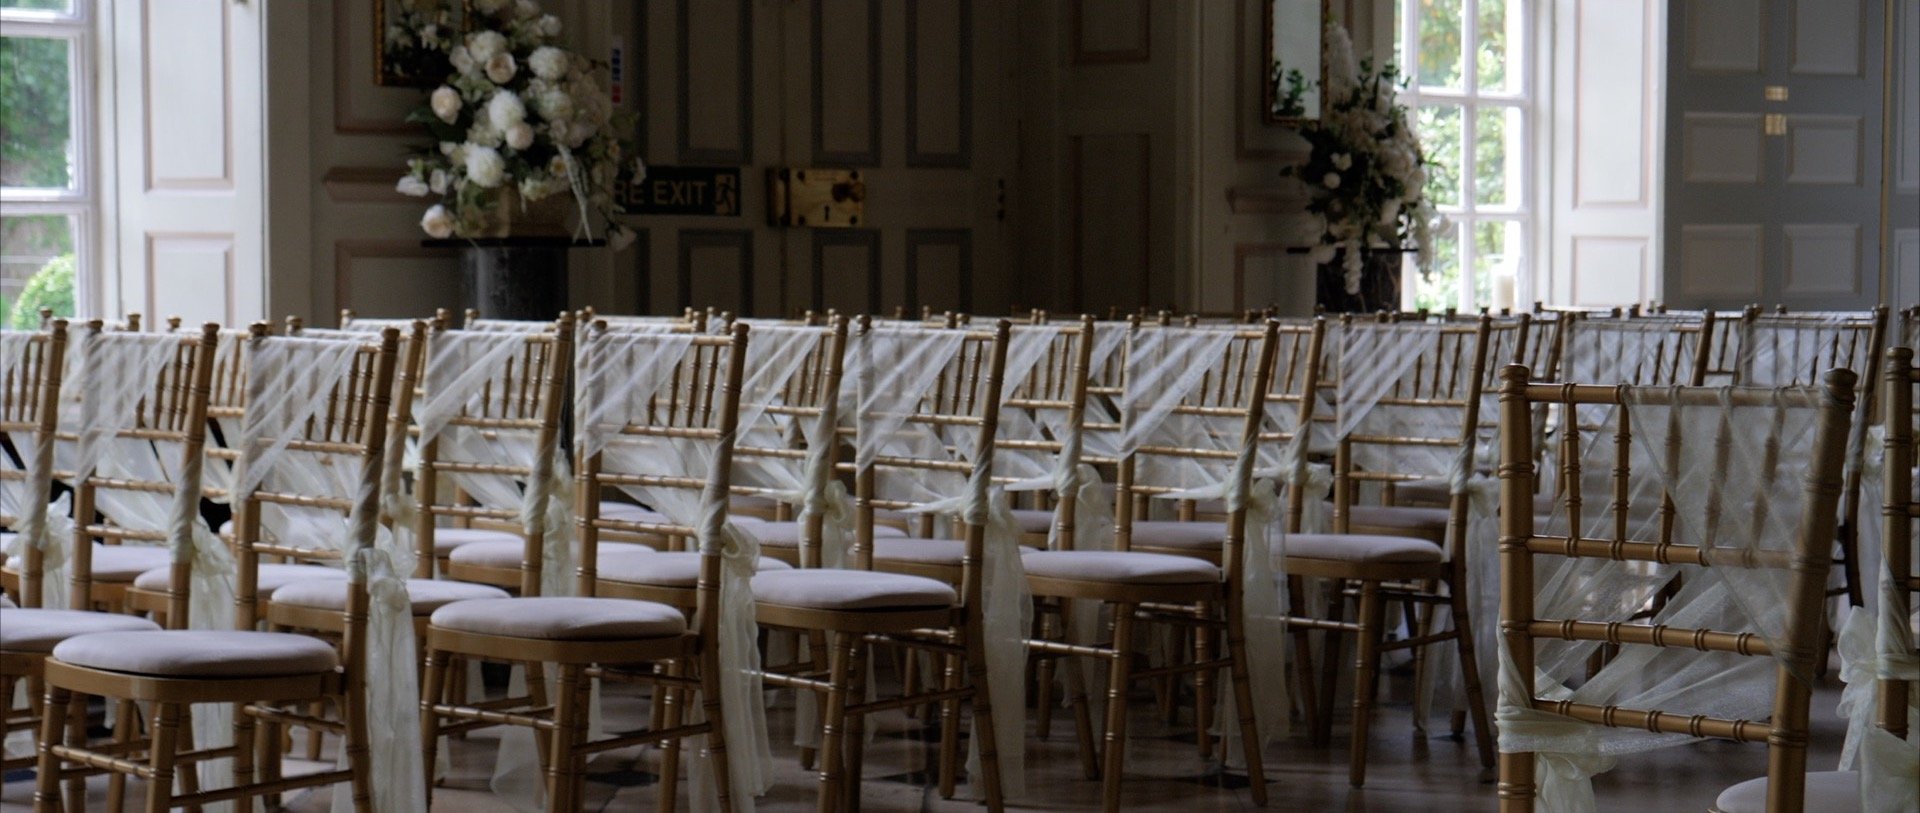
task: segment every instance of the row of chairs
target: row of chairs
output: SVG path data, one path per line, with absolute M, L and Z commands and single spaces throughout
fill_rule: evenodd
M 855 568 L 897 571 L 902 580 L 794 574 L 774 569 L 765 559 L 745 559 L 761 624 L 809 631 L 809 646 L 816 654 L 833 632 L 832 655 L 792 665 L 811 672 L 779 675 L 770 667 L 766 677 L 775 684 L 822 692 L 828 697 L 821 806 L 829 810 L 858 799 L 858 722 L 866 712 L 929 701 L 943 704 L 944 735 L 953 738 L 959 702 L 971 689 L 992 684 L 985 630 L 991 624 L 981 605 L 1008 605 L 985 597 L 995 560 L 1005 564 L 1006 554 L 989 555 L 987 533 L 995 525 L 991 463 L 1002 464 L 1002 457 L 1037 456 L 1039 471 L 1067 473 L 1054 486 L 1057 505 L 1007 518 L 1051 549 L 1016 557 L 1054 631 L 1075 629 L 1075 603 L 1093 600 L 1110 604 L 1111 643 L 1105 647 L 1043 635 L 1019 641 L 1045 658 L 1088 655 L 1110 663 L 1104 765 L 1098 766 L 1084 747 L 1088 771 L 1104 773 L 1109 808 L 1117 807 L 1124 737 L 1126 688 L 1133 678 L 1151 678 L 1165 685 L 1176 673 L 1192 673 L 1195 723 L 1203 753 L 1210 744 L 1208 699 L 1214 670 L 1228 668 L 1243 742 L 1258 742 L 1252 684 L 1272 669 L 1252 669 L 1245 655 L 1249 618 L 1254 626 L 1281 613 L 1275 608 L 1249 610 L 1248 603 L 1272 599 L 1270 585 L 1278 563 L 1295 587 L 1288 612 L 1294 630 L 1326 629 L 1330 643 L 1338 633 L 1361 632 L 1356 694 L 1354 781 L 1363 779 L 1367 719 L 1384 627 L 1383 609 L 1391 599 L 1446 607 L 1456 631 L 1425 633 L 1408 641 L 1417 646 L 1454 638 L 1470 691 L 1478 671 L 1471 651 L 1470 592 L 1466 587 L 1471 559 L 1483 558 L 1466 549 L 1467 493 L 1450 493 L 1440 538 L 1449 548 L 1407 546 L 1405 525 L 1386 524 L 1375 538 L 1356 535 L 1354 495 L 1365 480 L 1399 485 L 1395 493 L 1414 495 L 1436 473 L 1432 468 L 1395 473 L 1385 461 L 1409 455 L 1367 455 L 1369 447 L 1405 452 L 1462 449 L 1472 452 L 1489 430 L 1479 413 L 1498 362 L 1536 359 L 1542 346 L 1558 348 L 1564 357 L 1574 336 L 1599 328 L 1563 327 L 1565 339 L 1527 341 L 1544 331 L 1529 320 L 1477 325 L 1377 328 L 1349 323 L 1338 345 L 1327 341 L 1324 323 L 1235 326 L 1218 332 L 1201 327 L 1154 329 L 1089 323 L 1026 332 L 1022 340 L 1010 326 L 990 331 L 868 324 L 846 339 L 844 329 L 757 324 L 751 329 L 775 336 L 791 329 L 812 337 L 783 355 L 794 370 L 768 393 L 728 453 L 769 460 L 806 461 L 806 482 L 797 501 L 791 493 L 793 475 L 770 477 L 753 466 L 731 467 L 779 485 L 733 485 L 721 489 L 736 492 L 741 502 L 784 493 L 791 501 L 809 502 L 802 522 L 767 524 L 744 537 L 760 542 L 795 541 L 787 564 L 803 571 L 836 559 Z M 472 322 L 466 331 L 436 333 L 415 326 L 402 355 L 415 371 L 412 381 L 393 388 L 397 404 L 411 396 L 431 403 L 438 390 L 426 348 L 463 343 L 448 336 L 514 329 L 524 347 L 449 363 L 490 372 L 477 378 L 479 398 L 456 398 L 448 422 L 467 421 L 468 436 L 457 430 L 443 437 L 447 423 L 429 432 L 397 407 L 391 417 L 395 437 L 416 435 L 419 463 L 413 468 L 413 499 L 386 502 L 387 521 L 416 531 L 415 574 L 430 574 L 437 559 L 448 576 L 463 566 L 521 594 L 450 604 L 446 624 L 425 623 L 430 749 L 435 725 L 442 717 L 468 725 L 523 723 L 554 734 L 547 758 L 556 810 L 576 799 L 582 753 L 631 743 L 615 740 L 586 743 L 581 695 L 588 679 L 637 679 L 672 687 L 655 693 L 672 699 L 676 692 L 701 694 L 709 720 L 723 717 L 722 690 L 710 682 L 741 670 L 703 661 L 644 675 L 608 668 L 606 648 L 567 654 L 551 646 L 537 653 L 547 662 L 570 663 L 559 671 L 557 706 L 546 717 L 507 709 L 508 701 L 488 701 L 484 708 L 448 702 L 446 659 L 535 660 L 526 642 L 538 636 L 499 634 L 487 601 L 523 601 L 498 611 L 524 620 L 536 609 L 525 598 L 554 593 L 548 532 L 567 528 L 526 508 L 538 493 L 550 505 L 559 479 L 537 469 L 566 464 L 544 437 L 558 438 L 566 367 L 586 371 L 592 343 L 627 334 L 633 343 L 685 342 L 672 384 L 649 391 L 655 404 L 669 392 L 666 411 L 649 413 L 651 423 L 626 421 L 615 435 L 644 435 L 655 422 L 663 437 L 689 439 L 714 431 L 713 441 L 734 434 L 702 422 L 727 411 L 718 407 L 714 386 L 735 375 L 730 359 L 739 356 L 743 381 L 754 378 L 737 352 L 740 334 L 714 335 L 697 319 L 630 321 L 627 331 L 614 330 L 616 319 L 590 329 L 579 350 L 570 352 L 572 325 L 564 319 L 549 330 Z M 695 472 L 611 472 L 590 455 L 575 454 L 581 468 L 575 521 L 581 531 L 575 590 L 582 596 L 609 595 L 608 584 L 695 609 L 692 628 L 705 632 L 719 621 L 705 590 L 719 558 L 704 552 L 722 532 L 702 517 L 662 518 L 622 502 L 602 503 L 597 493 L 606 487 L 644 492 L 643 502 L 656 509 L 674 501 L 661 491 L 669 485 L 693 486 Z M 1336 437 L 1333 520 L 1341 534 L 1321 539 L 1305 532 L 1308 499 L 1302 488 L 1287 489 L 1285 555 L 1276 562 L 1264 527 L 1248 529 L 1248 514 L 1278 515 L 1277 505 L 1261 506 L 1262 494 L 1276 490 L 1254 486 L 1256 471 L 1287 484 L 1306 486 L 1317 436 Z M 942 683 L 918 696 L 857 703 L 862 662 L 876 637 L 891 633 L 890 640 L 924 646 L 950 662 Z M 1086 493 L 1074 485 L 1080 462 L 1109 467 L 1119 487 L 1116 551 L 1075 550 L 1076 533 L 1099 508 L 1076 505 Z M 966 515 L 957 545 L 881 535 L 882 509 L 923 504 L 942 491 L 965 499 L 945 509 Z M 1168 621 L 1191 631 L 1192 658 L 1132 674 L 1135 623 Z M 672 554 L 617 549 L 610 558 L 600 537 L 624 533 L 631 539 L 670 547 L 672 539 L 697 539 L 702 552 L 684 558 L 696 564 L 692 600 L 657 582 Z M 882 601 L 935 600 L 893 620 L 904 627 L 883 629 L 870 607 L 821 608 L 809 591 L 897 588 Z M 851 549 L 833 551 L 824 519 L 835 471 L 852 476 L 857 510 Z M 1369 357 L 1353 336 L 1377 332 L 1373 352 L 1391 342 L 1422 351 L 1385 383 L 1363 384 L 1359 362 Z M 1330 708 L 1314 699 L 1308 646 L 1297 646 L 1301 709 L 1317 735 L 1330 724 Z M 1389 423 L 1399 433 L 1362 431 L 1370 410 L 1356 404 L 1369 399 L 1390 406 L 1375 415 L 1430 409 L 1454 418 L 1407 419 Z M 1327 616 L 1309 616 L 1301 601 L 1305 578 L 1330 580 L 1334 585 Z M 466 542 L 443 550 L 434 541 L 449 530 L 438 526 L 435 516 L 452 515 L 481 526 Z M 1134 518 L 1144 500 L 1155 493 L 1177 497 L 1173 522 Z M 477 555 L 460 554 L 488 542 L 504 543 L 516 558 L 490 575 Z M 1024 370 L 1006 398 L 981 389 L 1002 380 L 1010 351 Z M 429 447 L 446 443 L 497 457 L 493 461 L 443 458 Z M 400 481 L 392 466 L 399 444 L 380 450 L 385 473 L 379 478 L 383 495 Z M 548 709 L 543 681 L 530 669 L 528 711 Z M 1356 584 L 1360 622 L 1338 619 L 1347 586 Z M 236 542 L 238 549 L 293 556 L 297 551 L 278 542 Z M 656 741 L 681 733 L 715 733 L 668 722 L 665 732 L 628 738 L 631 742 Z M 485 477 L 519 484 L 504 499 L 487 500 Z M 534 429 L 532 452 L 500 441 L 501 435 Z M 488 541 L 486 520 L 518 520 L 518 529 Z M 943 748 L 942 788 L 950 792 L 956 748 Z M 589 381 L 580 371 L 571 391 L 590 415 Z M 1322 651 L 1323 681 L 1330 702 L 1334 651 Z M 1074 704 L 1084 743 L 1091 744 L 1085 699 Z M 466 480 L 444 504 L 435 495 L 436 483 Z M 844 389 L 857 395 L 851 421 L 838 418 Z M 1432 429 L 1452 422 L 1453 433 L 1421 439 L 1407 428 Z M 975 718 L 991 725 L 988 699 L 975 692 Z M 997 762 L 987 750 L 986 773 L 989 803 L 997 803 L 992 774 Z M 856 459 L 848 464 L 819 463 L 852 445 Z M 1411 628 L 1430 629 L 1433 615 L 1409 612 Z M 931 370 L 924 382 L 898 380 L 900 370 Z M 1154 370 L 1153 388 L 1173 396 L 1145 394 L 1140 373 Z M 1529 409 L 1529 437 L 1551 422 Z M 843 376 L 850 366 L 857 380 L 851 388 L 821 379 Z M 1260 777 L 1257 748 L 1245 749 L 1250 773 Z M 622 562 L 635 580 L 605 579 Z M 1224 525 L 1194 522 L 1209 513 L 1226 513 Z M 1484 755 L 1490 756 L 1488 727 L 1476 725 Z M 891 414 L 902 423 L 869 426 L 869 420 Z M 1376 514 L 1373 522 L 1407 518 L 1409 512 Z M 662 702 L 664 721 L 685 704 Z M 548 607 L 556 616 L 583 608 L 563 604 Z M 1007 436 L 1002 425 L 1020 425 L 1027 435 Z M 410 594 L 444 581 L 406 584 Z M 1330 402 L 1338 408 L 1315 415 L 1314 406 Z M 942 365 L 897 363 L 944 358 Z M 282 616 L 283 626 L 314 627 Z M 827 427 L 804 437 L 810 421 Z M 426 410 L 430 423 L 447 407 Z M 592 434 L 577 420 L 577 439 Z M 629 521 L 603 515 L 630 511 Z M 1095 437 L 1119 435 L 1119 440 L 1103 444 Z M 1174 388 L 1168 378 L 1193 379 Z M 625 369 L 646 366 L 630 357 Z M 926 483 L 940 474 L 944 488 Z M 629 463 L 654 457 L 628 454 Z M 913 475 L 894 479 L 889 468 Z M 174 598 L 186 594 L 180 587 L 168 591 Z M 1318 432 L 1322 424 L 1334 424 L 1330 433 Z M 1263 782 L 1255 781 L 1256 794 L 1264 794 Z M 987 730 L 978 741 L 996 741 Z

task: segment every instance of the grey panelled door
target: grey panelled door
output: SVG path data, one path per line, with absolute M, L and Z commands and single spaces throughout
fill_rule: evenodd
M 905 305 L 996 312 L 1010 304 L 1000 186 L 1009 178 L 1012 131 L 1005 67 L 1010 63 L 1012 0 L 649 0 L 615 16 L 632 46 L 624 86 L 641 112 L 642 153 L 650 164 L 741 168 L 740 217 L 645 216 L 635 219 L 644 241 L 632 260 L 641 309 L 665 313 L 691 304 L 771 317 L 822 308 L 871 313 Z M 776 227 L 768 223 L 767 173 L 781 167 L 857 169 L 865 186 L 864 213 L 854 228 Z
M 1795 309 L 1861 308 L 1893 296 L 1892 273 L 1883 281 L 1881 208 L 1883 93 L 1886 81 L 1884 0 L 1677 0 L 1670 5 L 1665 236 L 1666 299 L 1679 305 L 1728 307 L 1754 302 L 1781 303 Z

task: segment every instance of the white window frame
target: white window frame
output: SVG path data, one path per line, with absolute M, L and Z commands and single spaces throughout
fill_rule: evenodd
M 30 9 L 0 8 L 0 37 L 50 38 L 68 42 L 70 93 L 69 110 L 72 145 L 71 189 L 0 187 L 0 216 L 57 215 L 71 217 L 76 267 L 74 301 L 79 314 L 94 313 L 98 264 L 100 192 L 95 172 L 99 150 L 96 122 L 95 45 L 91 0 L 72 0 L 70 12 Z
M 1477 300 L 1478 276 L 1474 227 L 1487 222 L 1518 223 L 1518 234 L 1506 242 L 1516 289 L 1514 309 L 1520 311 L 1539 259 L 1535 236 L 1538 228 L 1534 156 L 1536 148 L 1536 38 L 1533 0 L 1507 0 L 1507 49 L 1505 69 L 1515 91 L 1482 90 L 1476 56 L 1479 43 L 1477 22 L 1480 0 L 1459 0 L 1461 27 L 1461 87 L 1452 89 L 1419 84 L 1419 18 L 1423 0 L 1396 0 L 1400 39 L 1397 59 L 1408 84 L 1400 99 L 1412 109 L 1442 105 L 1461 107 L 1461 165 L 1459 169 L 1459 199 L 1455 204 L 1437 205 L 1457 241 L 1460 275 L 1455 304 L 1463 313 L 1494 304 Z M 1489 109 L 1511 109 L 1520 131 L 1516 134 L 1509 127 L 1506 157 L 1507 204 L 1478 204 L 1474 163 L 1478 153 L 1477 112 Z M 1413 307 L 1416 284 L 1402 284 L 1403 307 Z M 1416 282 L 1410 274 L 1403 279 Z

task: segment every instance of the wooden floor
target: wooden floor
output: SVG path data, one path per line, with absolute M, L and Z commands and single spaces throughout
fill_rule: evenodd
M 1368 785 L 1364 790 L 1351 790 L 1346 780 L 1345 717 L 1336 725 L 1336 750 L 1311 750 L 1298 737 L 1277 743 L 1267 749 L 1271 811 L 1491 811 L 1494 804 L 1493 783 L 1483 776 L 1468 744 L 1439 735 L 1422 737 L 1413 732 L 1409 705 L 1390 701 L 1376 723 Z M 1765 746 L 1705 742 L 1621 759 L 1617 768 L 1596 781 L 1601 810 L 1703 811 L 1724 786 L 1765 773 Z M 1191 812 L 1256 810 L 1240 776 L 1225 777 L 1198 759 L 1189 726 L 1168 726 L 1141 707 L 1133 718 L 1126 779 L 1127 811 Z M 871 813 L 980 810 L 963 785 L 955 800 L 941 800 L 917 775 L 932 758 L 920 722 L 899 715 L 883 716 L 868 754 L 862 809 Z M 1081 777 L 1069 728 L 1057 723 L 1051 740 L 1030 742 L 1024 763 L 1029 793 L 1009 806 L 1026 810 L 1098 810 L 1101 785 Z M 603 755 L 591 764 L 588 811 L 652 810 L 655 799 L 650 752 L 637 749 Z M 495 740 L 481 731 L 453 747 L 453 774 L 434 796 L 436 813 L 504 813 L 513 810 L 486 790 Z M 799 769 L 791 743 L 793 718 L 789 702 L 770 711 L 779 781 L 771 793 L 758 801 L 760 811 L 813 811 L 816 776 Z M 1810 763 L 1816 771 L 1834 768 L 1845 725 L 1834 713 L 1840 687 L 1829 678 L 1813 698 L 1814 746 Z M 31 808 L 32 781 L 16 774 L 0 793 L 0 813 L 23 813 Z M 623 721 L 644 720 L 642 699 L 631 696 L 609 696 L 604 703 L 612 731 Z M 313 790 L 287 799 L 289 811 L 326 813 L 331 791 Z M 104 781 L 94 781 L 88 811 L 104 809 Z M 1396 681 L 1396 699 L 1405 699 L 1404 682 Z M 289 765 L 292 771 L 320 764 Z M 1136 707 L 1151 706 L 1143 694 Z M 679 809 L 688 810 L 683 790 Z

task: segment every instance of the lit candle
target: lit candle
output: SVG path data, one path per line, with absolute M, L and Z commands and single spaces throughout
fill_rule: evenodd
M 1495 312 L 1510 311 L 1515 308 L 1516 298 L 1516 278 L 1509 274 L 1496 274 L 1492 279 L 1492 296 L 1491 307 Z

